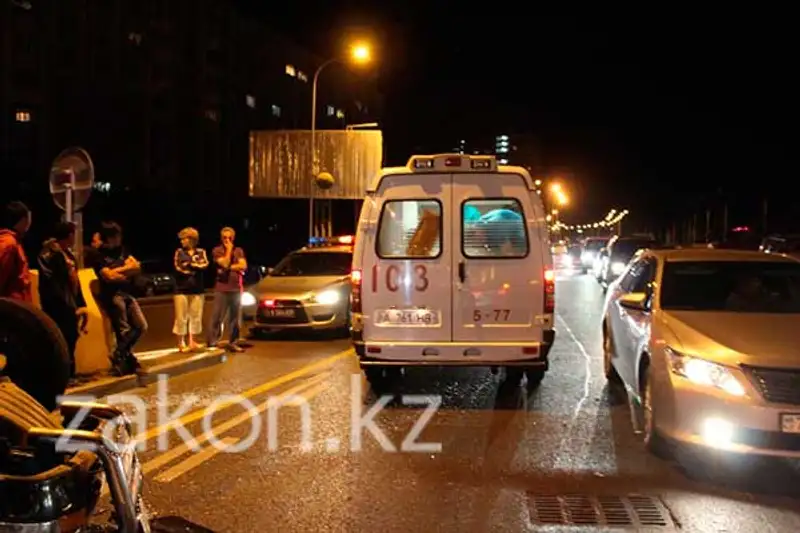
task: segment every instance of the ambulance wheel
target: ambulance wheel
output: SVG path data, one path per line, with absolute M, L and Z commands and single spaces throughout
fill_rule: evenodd
M 532 368 L 518 367 L 506 367 L 505 378 L 504 382 L 508 385 L 520 385 L 522 381 L 523 376 L 526 377 L 527 385 L 530 389 L 539 386 L 545 375 L 546 370 L 538 368 Z
M 525 372 L 527 383 L 528 388 L 534 388 L 539 386 L 544 378 L 546 373 L 546 370 L 538 368 L 527 368 Z
M 384 387 L 402 376 L 402 368 L 396 367 L 364 366 L 363 370 L 367 380 L 373 388 L 379 388 Z
M 524 367 L 513 366 L 511 367 L 505 367 L 505 375 L 504 384 L 509 385 L 520 385 L 524 376 Z
M 50 412 L 56 409 L 56 397 L 64 394 L 70 375 L 69 353 L 64 338 L 55 322 L 41 310 L 30 305 L 6 298 L 0 298 L 0 374 L 7 377 L 36 400 Z

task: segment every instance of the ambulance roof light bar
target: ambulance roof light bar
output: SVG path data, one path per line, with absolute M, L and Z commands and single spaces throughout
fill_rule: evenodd
M 413 156 L 409 161 L 408 166 L 414 171 L 446 171 L 452 169 L 456 169 L 462 171 L 494 171 L 497 167 L 497 159 L 493 156 L 474 156 L 459 154 L 440 154 L 442 155 L 424 156 Z

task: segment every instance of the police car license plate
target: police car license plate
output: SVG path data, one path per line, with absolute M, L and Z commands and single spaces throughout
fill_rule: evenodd
M 379 310 L 376 315 L 376 325 L 381 326 L 414 326 L 419 327 L 438 326 L 440 321 L 438 312 L 425 309 L 390 309 L 388 310 Z
M 295 309 L 267 309 L 263 311 L 263 315 L 267 317 L 292 318 L 296 317 L 295 316 Z
M 800 434 L 800 414 L 782 414 L 781 417 L 781 430 L 785 433 Z

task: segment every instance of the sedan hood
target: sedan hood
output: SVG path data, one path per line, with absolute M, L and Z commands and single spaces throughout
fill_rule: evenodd
M 677 338 L 679 345 L 674 348 L 690 355 L 695 355 L 725 364 L 742 364 L 754 366 L 786 368 L 791 367 L 800 367 L 800 347 L 798 347 L 798 332 L 800 332 L 800 314 L 766 314 L 719 312 L 679 311 L 663 312 L 662 319 L 668 328 Z
M 348 276 L 326 276 L 304 277 L 291 277 L 269 276 L 263 279 L 248 291 L 262 297 L 281 297 L 298 299 L 311 292 L 322 290 L 333 284 L 347 280 Z

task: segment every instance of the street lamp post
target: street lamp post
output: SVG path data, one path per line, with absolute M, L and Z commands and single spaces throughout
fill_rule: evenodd
M 312 85 L 311 123 L 310 141 L 312 160 L 312 183 L 309 198 L 309 238 L 314 236 L 314 211 L 315 205 L 314 201 L 315 185 L 313 181 L 319 173 L 319 163 L 316 151 L 316 144 L 315 140 L 316 124 L 317 97 L 318 81 L 320 74 L 324 68 L 339 60 L 336 58 L 332 58 L 320 65 L 317 69 L 314 75 Z
M 319 161 L 316 151 L 316 122 L 317 100 L 318 81 L 321 73 L 326 67 L 342 60 L 339 58 L 331 58 L 323 63 L 317 68 L 313 77 L 312 86 L 311 130 L 312 174 L 312 181 L 311 191 L 309 197 L 309 237 L 314 237 L 314 206 L 315 184 L 313 181 L 320 172 Z M 355 44 L 351 50 L 351 60 L 356 63 L 365 63 L 369 61 L 370 57 L 370 51 L 368 47 L 362 44 Z

